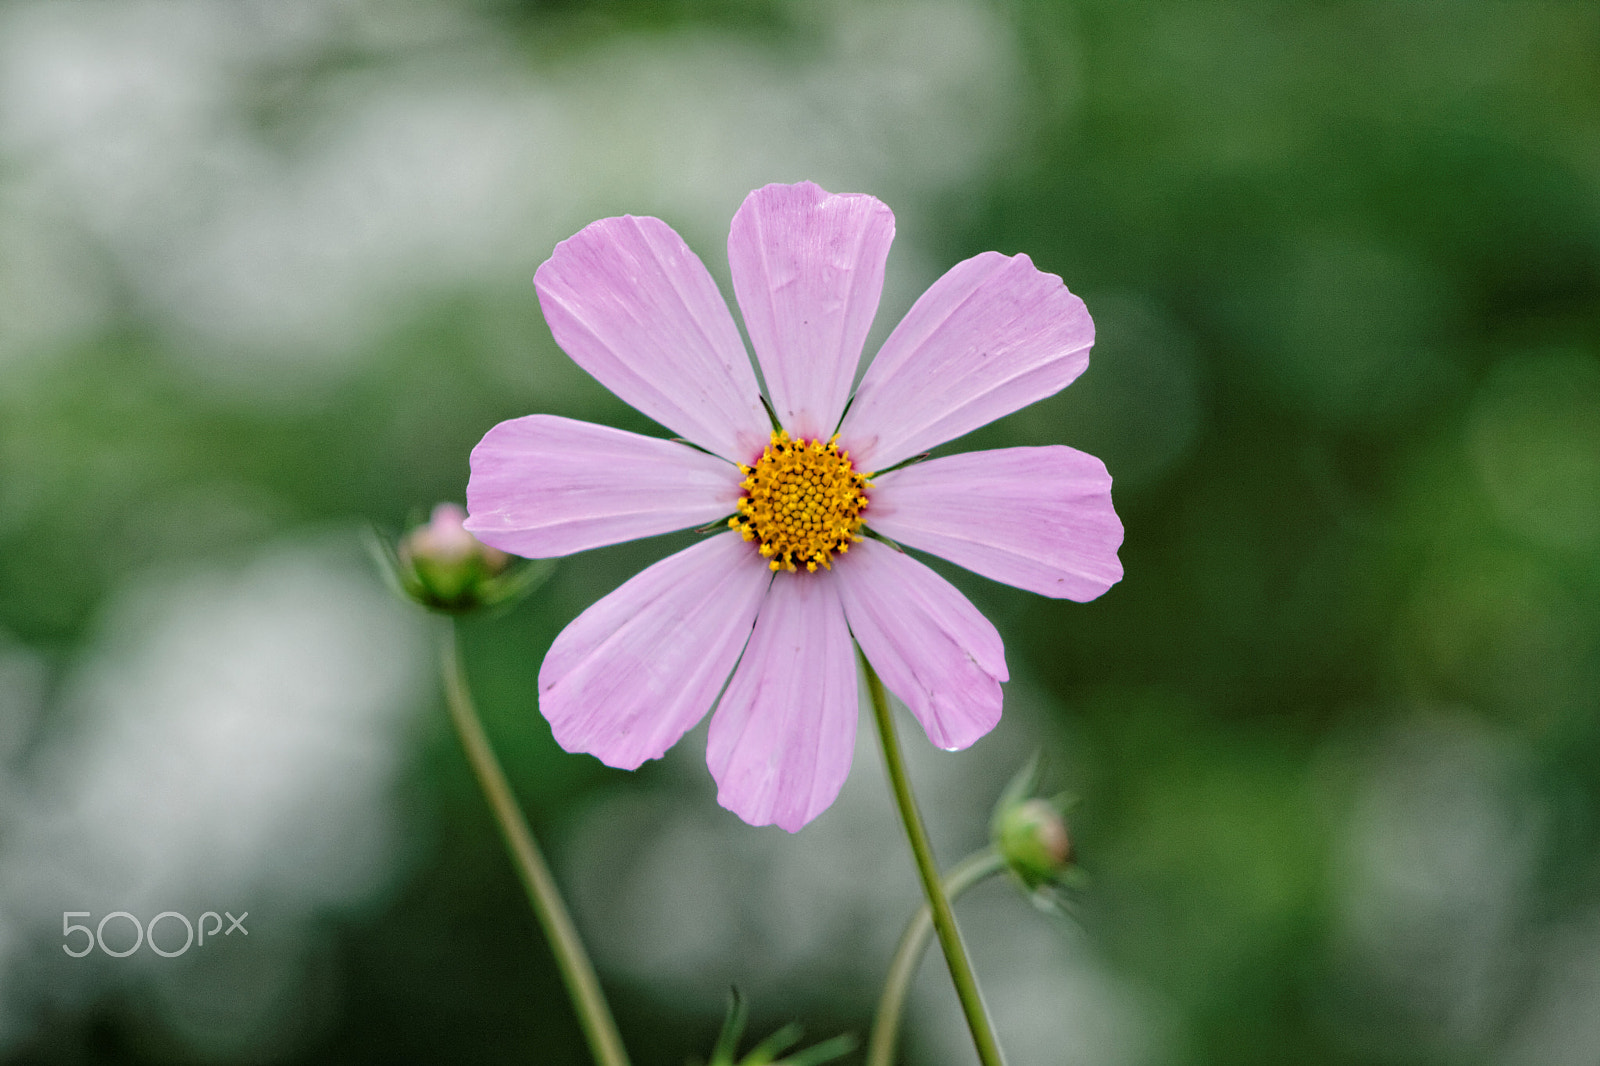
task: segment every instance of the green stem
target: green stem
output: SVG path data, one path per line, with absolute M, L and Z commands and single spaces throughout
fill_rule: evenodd
M 930 909 L 925 903 L 907 925 L 896 949 L 878 1006 L 869 1043 L 865 1066 L 892 1066 L 905 1002 L 917 967 L 933 931 L 933 922 Z M 987 847 L 972 854 L 953 867 L 943 882 L 944 891 L 952 903 L 968 889 L 1005 869 L 1005 860 L 992 848 Z
M 461 662 L 456 628 L 448 623 L 442 640 L 441 657 L 448 705 L 458 736 L 507 846 L 537 918 L 546 935 L 597 1066 L 628 1066 L 629 1060 L 592 965 L 558 889 L 490 745 L 472 701 Z
M 941 881 L 933 854 L 902 759 L 887 698 L 880 679 L 863 654 L 861 660 L 881 741 L 890 782 L 918 869 L 931 912 L 932 920 L 982 1066 L 1004 1066 L 1004 1061 Z

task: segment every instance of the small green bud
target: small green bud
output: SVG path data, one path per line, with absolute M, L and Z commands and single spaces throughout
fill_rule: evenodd
M 1032 798 L 1010 804 L 998 813 L 994 825 L 995 846 L 1012 870 L 1031 892 L 1063 878 L 1072 865 L 1073 852 L 1065 818 L 1058 806 L 1044 799 Z
M 465 512 L 456 504 L 442 503 L 435 507 L 429 520 L 408 532 L 395 547 L 394 542 L 375 533 L 371 538 L 372 548 L 392 586 L 401 594 L 428 609 L 457 615 L 508 603 L 529 593 L 548 576 L 553 566 L 549 561 L 514 566 L 511 555 L 482 543 L 464 528 Z
M 397 554 L 402 587 L 411 598 L 429 608 L 454 613 L 473 610 L 487 602 L 490 584 L 510 565 L 510 557 L 503 552 L 483 544 L 463 527 L 466 515 L 463 509 L 453 503 L 441 503 L 435 507 L 428 522 L 414 529 L 402 539 Z
M 1046 911 L 1067 912 L 1071 905 L 1066 890 L 1083 887 L 1084 877 L 1078 864 L 1066 817 L 1077 801 L 1066 793 L 1047 798 L 1035 795 L 1040 779 L 1040 758 L 1036 755 L 1025 764 L 1006 786 L 994 809 L 990 825 L 991 845 L 1035 904 Z

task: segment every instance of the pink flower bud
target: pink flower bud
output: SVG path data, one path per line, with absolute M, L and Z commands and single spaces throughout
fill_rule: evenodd
M 482 543 L 463 527 L 467 512 L 454 503 L 441 503 L 435 507 L 428 522 L 414 529 L 402 539 L 397 552 L 401 585 L 411 598 L 429 608 L 454 613 L 470 611 L 500 599 L 496 581 L 512 561 L 506 553 Z

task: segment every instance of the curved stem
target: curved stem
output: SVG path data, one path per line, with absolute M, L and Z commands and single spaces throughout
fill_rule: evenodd
M 905 1003 L 917 967 L 933 931 L 933 923 L 930 909 L 925 903 L 909 922 L 899 942 L 881 995 L 868 1045 L 865 1066 L 892 1066 Z M 993 848 L 987 847 L 972 854 L 952 868 L 942 883 L 946 894 L 952 903 L 968 889 L 1005 869 L 1005 861 Z
M 985 1066 L 1004 1066 L 1004 1061 L 940 878 L 932 851 L 902 759 L 887 698 L 881 682 L 871 664 L 860 655 L 891 785 L 924 888 L 936 932 L 981 1063 Z
M 440 648 L 448 706 L 460 741 L 502 834 L 536 916 L 547 937 L 597 1066 L 628 1066 L 628 1058 L 594 970 L 553 877 L 524 818 L 476 713 L 462 668 L 455 625 L 447 623 Z

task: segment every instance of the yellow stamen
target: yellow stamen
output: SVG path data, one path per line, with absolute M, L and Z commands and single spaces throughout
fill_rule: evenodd
M 865 490 L 870 485 L 865 476 L 854 471 L 848 454 L 839 450 L 834 440 L 791 440 L 785 430 L 773 432 L 770 443 L 753 467 L 742 466 L 744 495 L 738 503 L 739 513 L 729 520 L 729 528 L 738 529 L 745 540 L 758 540 L 758 549 L 773 570 L 816 572 L 818 565 L 830 570 L 832 552 L 847 552 L 850 543 L 857 540 L 867 502 Z

